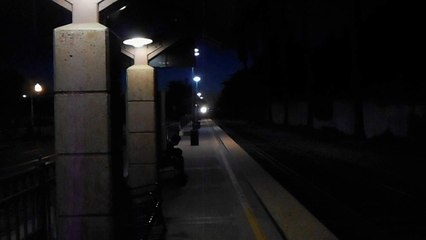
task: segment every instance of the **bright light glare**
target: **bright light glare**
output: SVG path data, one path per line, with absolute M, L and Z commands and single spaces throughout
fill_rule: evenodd
M 200 109 L 200 113 L 204 114 L 207 113 L 208 108 L 206 106 L 202 106 Z
M 121 11 L 127 8 L 127 6 L 124 6 L 119 9 Z
M 202 79 L 198 76 L 196 76 L 192 79 L 196 82 L 198 82 Z
M 25 94 L 22 95 L 23 98 L 27 98 L 27 95 Z
M 199 97 L 203 94 L 200 92 L 198 92 L 197 95 Z
M 38 83 L 34 86 L 34 88 L 35 92 L 39 93 L 40 92 L 43 90 L 41 85 Z
M 199 49 L 198 48 L 194 48 L 194 52 L 197 53 L 199 52 Z
M 195 52 L 194 55 L 195 56 L 199 56 L 201 54 L 199 52 Z
M 134 38 L 130 39 L 123 41 L 124 44 L 132 46 L 136 48 L 141 47 L 145 45 L 147 45 L 153 42 L 151 39 L 143 38 Z

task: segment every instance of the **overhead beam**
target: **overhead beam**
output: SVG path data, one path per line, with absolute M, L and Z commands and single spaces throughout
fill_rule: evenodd
M 147 58 L 148 61 L 154 58 L 160 54 L 165 50 L 177 42 L 177 38 L 169 40 L 151 44 L 146 46 L 146 50 Z M 121 50 L 122 53 L 130 58 L 135 59 L 136 52 L 135 48 L 130 46 L 126 45 L 123 44 Z
M 51 0 L 54 2 L 68 10 L 72 12 L 73 19 L 73 23 L 78 23 L 99 22 L 99 12 L 103 10 L 118 0 Z
M 99 11 L 102 11 L 103 10 L 117 1 L 118 0 L 101 0 L 101 2 L 99 2 Z
M 178 39 L 176 38 L 168 40 L 167 40 L 160 42 L 156 44 L 151 44 L 147 46 L 147 49 L 148 61 L 154 58 L 164 51 L 164 50 L 168 48 L 172 45 L 177 42 Z
M 66 9 L 72 12 L 72 3 L 66 0 L 51 0 L 54 2 Z

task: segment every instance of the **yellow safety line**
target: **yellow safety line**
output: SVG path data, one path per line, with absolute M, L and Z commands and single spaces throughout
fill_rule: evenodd
M 266 240 L 268 239 L 265 233 L 259 223 L 251 207 L 247 206 L 245 208 L 244 206 L 244 211 L 251 227 L 256 239 L 259 240 Z
M 247 219 L 254 234 L 257 240 L 267 240 L 268 238 L 260 224 L 253 210 L 250 206 L 246 197 L 236 177 L 223 152 L 224 151 L 219 151 L 221 157 L 234 188 L 238 195 L 241 204 Z M 224 146 L 227 151 L 229 151 L 223 142 L 220 137 L 215 134 L 213 127 L 211 128 L 215 136 L 217 140 Z

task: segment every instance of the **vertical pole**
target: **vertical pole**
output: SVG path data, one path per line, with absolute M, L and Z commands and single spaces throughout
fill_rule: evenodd
M 196 87 L 194 88 L 192 88 L 192 112 L 193 110 L 192 117 L 192 128 L 191 132 L 190 141 L 191 145 L 194 146 L 199 145 L 199 135 L 197 123 L 196 108 L 197 110 L 196 103 Z M 197 85 L 197 83 L 194 84 Z
M 196 127 L 198 130 L 198 112 L 199 108 L 198 103 L 198 101 L 199 103 L 197 94 L 198 92 L 198 81 L 196 81 L 195 84 L 196 85 L 195 90 L 194 96 L 195 100 L 195 115 L 194 113 L 195 117 Z
M 30 111 L 31 125 L 31 134 L 33 133 L 35 125 L 34 120 L 34 109 L 33 96 L 30 96 L 30 106 L 31 110 L 30 108 L 31 113 Z
M 161 107 L 161 111 L 160 115 L 161 119 L 161 137 L 162 135 L 161 144 L 161 150 L 164 151 L 166 150 L 167 146 L 167 138 L 168 134 L 167 134 L 166 115 L 166 93 L 165 91 L 161 91 L 160 101 Z
M 361 84 L 362 78 L 360 69 L 359 64 L 359 54 L 358 56 L 359 48 L 360 22 L 361 22 L 361 9 L 360 0 L 353 0 L 353 10 L 351 36 L 351 61 L 352 65 L 351 72 L 351 89 L 352 99 L 354 111 L 354 128 L 355 136 L 362 139 L 366 138 L 365 131 L 364 121 L 363 104 L 363 100 L 361 96 Z
M 193 86 L 191 84 L 191 101 L 192 109 L 191 107 L 192 113 L 192 131 L 196 130 L 195 129 L 195 95 L 194 91 L 195 91 Z M 192 72 L 191 77 L 191 82 L 193 81 L 194 75 L 194 67 L 191 68 Z

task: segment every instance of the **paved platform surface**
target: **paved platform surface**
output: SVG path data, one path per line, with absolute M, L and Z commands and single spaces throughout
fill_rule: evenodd
M 189 180 L 185 186 L 166 184 L 163 188 L 163 195 L 164 199 L 163 208 L 167 229 L 166 240 L 195 239 L 201 239 L 205 240 L 222 239 L 242 240 L 261 239 L 337 239 L 335 235 L 331 232 L 310 213 L 289 193 L 283 188 L 266 172 L 220 128 L 211 120 L 202 120 L 199 132 L 199 145 L 191 145 L 189 133 L 190 128 L 184 128 L 182 139 L 177 147 L 182 149 L 185 160 L 185 170 Z

